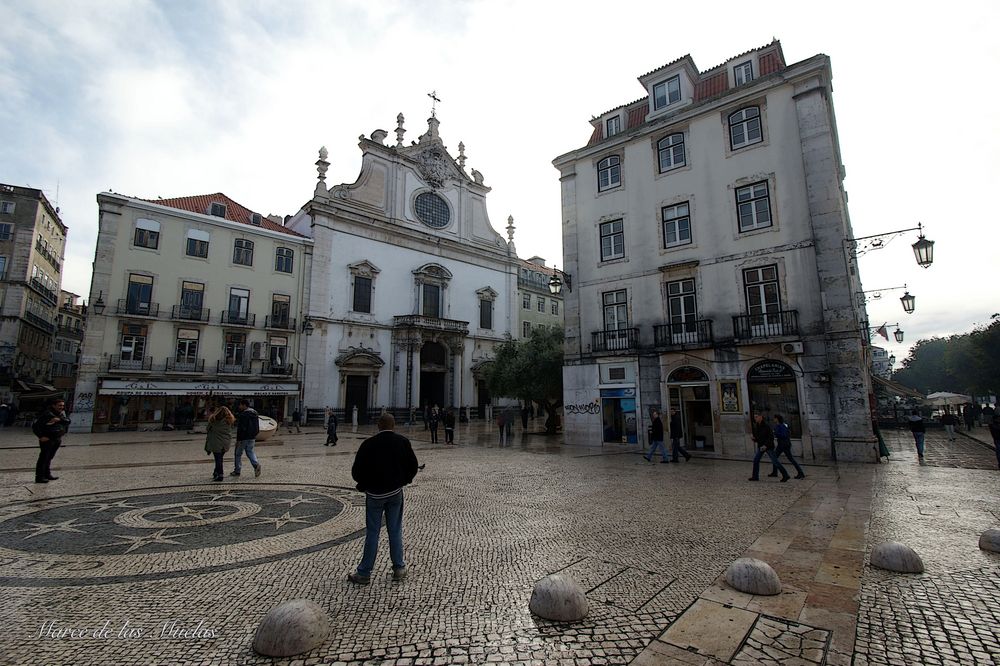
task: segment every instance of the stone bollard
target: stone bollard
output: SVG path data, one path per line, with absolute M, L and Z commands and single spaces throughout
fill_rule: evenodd
M 776 595 L 781 593 L 781 583 L 779 577 L 770 565 L 764 561 L 752 558 L 738 558 L 728 568 L 725 575 L 726 582 L 734 588 L 742 592 L 757 595 Z
M 545 619 L 564 622 L 574 622 L 582 619 L 587 615 L 589 608 L 587 599 L 582 589 L 577 582 L 568 576 L 556 573 L 545 577 L 537 582 L 534 587 L 530 598 L 529 607 L 531 612 Z
M 979 541 L 979 548 L 991 552 L 1000 553 L 1000 528 L 991 528 L 983 532 Z
M 320 645 L 330 634 L 330 622 L 325 612 L 315 603 L 306 599 L 294 599 L 280 604 L 267 613 L 258 627 L 253 643 L 253 650 L 261 655 L 275 657 L 285 657 L 304 653 Z
M 924 566 L 918 554 L 910 547 L 898 542 L 884 542 L 874 547 L 870 557 L 870 564 L 881 569 L 902 573 L 924 573 Z

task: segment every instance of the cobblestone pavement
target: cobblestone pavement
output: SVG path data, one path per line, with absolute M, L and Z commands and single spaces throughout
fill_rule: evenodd
M 830 664 L 993 663 L 1000 660 L 996 637 L 1000 556 L 977 550 L 978 533 L 1000 522 L 1000 489 L 992 450 L 970 441 L 949 442 L 931 432 L 926 465 L 918 466 L 909 433 L 887 433 L 893 454 L 886 465 L 807 466 L 805 481 L 747 483 L 748 462 L 700 459 L 676 465 L 647 464 L 634 449 L 594 450 L 536 436 L 517 437 L 512 447 L 496 448 L 492 428 L 459 426 L 456 448 L 430 444 L 423 431 L 406 429 L 425 468 L 406 492 L 405 537 L 410 578 L 392 583 L 384 542 L 370 587 L 355 587 L 343 580 L 361 555 L 364 497 L 353 491 L 348 468 L 363 434 L 342 433 L 340 447 L 324 448 L 318 429 L 257 446 L 265 472 L 212 485 L 201 437 L 176 432 L 70 436 L 55 460 L 56 483 L 30 485 L 35 452 L 30 437 L 0 433 L 0 584 L 7 602 L 0 607 L 0 664 L 465 664 L 586 665 L 595 664 Z M 258 658 L 250 648 L 256 626 L 270 607 L 297 596 L 314 600 L 329 614 L 334 631 L 318 649 L 297 658 L 277 660 Z M 592 611 L 583 622 L 557 625 L 532 616 L 526 606 L 534 581 L 556 570 L 571 574 L 585 587 Z M 776 597 L 747 596 L 725 586 L 721 573 L 739 555 L 766 559 L 782 577 L 784 592 Z M 891 574 L 866 565 L 871 545 L 890 538 L 914 544 L 928 568 L 920 577 Z

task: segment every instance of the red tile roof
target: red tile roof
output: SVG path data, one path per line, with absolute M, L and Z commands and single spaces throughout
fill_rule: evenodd
M 694 97 L 696 101 L 704 100 L 715 96 L 725 92 L 728 88 L 728 72 L 723 68 L 721 71 L 703 78 L 696 83 Z
M 220 203 L 226 206 L 225 220 L 251 226 L 258 226 L 252 224 L 251 219 L 255 213 L 222 193 L 200 195 L 153 200 L 149 199 L 140 199 L 154 204 L 200 214 L 209 214 L 211 203 Z M 260 228 L 297 237 L 304 238 L 305 236 L 272 221 L 262 214 Z

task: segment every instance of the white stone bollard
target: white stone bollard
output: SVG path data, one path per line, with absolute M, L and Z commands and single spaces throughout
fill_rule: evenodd
M 871 565 L 886 570 L 902 573 L 924 573 L 924 566 L 920 557 L 913 549 L 906 545 L 898 542 L 886 542 L 878 545 L 873 548 L 870 558 Z
M 781 583 L 779 577 L 770 565 L 764 561 L 752 558 L 737 558 L 728 568 L 725 575 L 726 582 L 735 589 L 745 593 L 757 595 L 776 595 L 781 593 Z
M 979 541 L 979 548 L 991 552 L 1000 553 L 1000 528 L 990 528 L 983 532 Z
M 275 657 L 285 657 L 304 653 L 320 645 L 330 634 L 330 623 L 326 614 L 315 602 L 305 599 L 294 599 L 280 604 L 267 613 L 258 627 L 253 643 L 253 650 L 261 655 Z
M 588 602 L 583 590 L 577 582 L 568 576 L 556 573 L 545 577 L 537 582 L 533 589 L 529 604 L 529 608 L 531 612 L 545 619 L 564 622 L 574 622 L 582 619 L 587 615 L 589 608 Z

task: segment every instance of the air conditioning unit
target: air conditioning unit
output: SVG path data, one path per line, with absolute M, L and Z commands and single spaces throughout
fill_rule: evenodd
M 251 354 L 252 360 L 266 360 L 267 356 L 267 343 L 263 342 L 254 342 L 252 345 L 252 350 Z
M 782 349 L 783 353 L 787 355 L 800 355 L 804 353 L 803 342 L 790 342 L 788 343 L 782 343 Z

